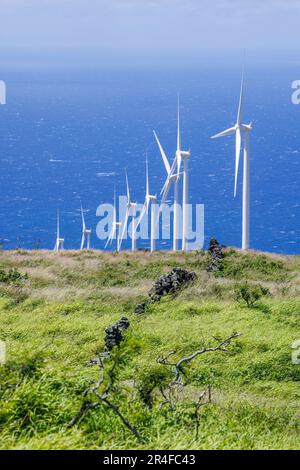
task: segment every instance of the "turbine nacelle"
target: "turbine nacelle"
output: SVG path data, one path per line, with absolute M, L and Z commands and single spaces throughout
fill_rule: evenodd
M 243 125 L 245 133 L 246 132 L 250 132 L 253 128 L 253 123 L 251 122 L 247 125 Z
M 127 204 L 127 208 L 128 210 L 133 209 L 137 209 L 135 208 L 139 205 L 136 203 L 130 202 L 128 203 Z

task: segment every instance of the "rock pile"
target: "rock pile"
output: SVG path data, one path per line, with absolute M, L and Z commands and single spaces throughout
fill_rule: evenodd
M 110 352 L 113 348 L 115 346 L 119 346 L 121 342 L 123 339 L 123 332 L 129 328 L 130 324 L 129 320 L 125 317 L 123 317 L 113 325 L 110 326 L 105 329 L 105 333 L 106 333 L 104 340 L 105 344 L 105 350 L 106 352 Z
M 224 246 L 219 244 L 219 242 L 215 239 L 211 239 L 208 251 L 209 251 L 211 258 L 208 266 L 207 269 L 208 272 L 216 272 L 220 271 L 221 261 L 223 257 L 222 248 L 223 250 Z
M 188 283 L 196 279 L 196 273 L 187 271 L 187 270 L 177 267 L 175 267 L 169 274 L 163 275 L 158 278 L 149 293 L 149 299 L 145 302 L 136 306 L 135 313 L 139 314 L 144 312 L 146 306 L 151 303 L 160 301 L 161 297 L 168 294 L 176 294 L 180 290 Z
M 179 290 L 186 284 L 192 281 L 196 278 L 196 273 L 188 271 L 184 269 L 176 267 L 168 274 L 160 276 L 156 281 L 154 285 L 149 294 L 150 297 L 155 301 L 159 301 L 163 295 L 172 294 L 176 293 Z

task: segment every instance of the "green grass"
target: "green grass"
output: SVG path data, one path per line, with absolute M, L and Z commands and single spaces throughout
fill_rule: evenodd
M 208 274 L 205 269 L 208 261 L 207 253 L 131 253 L 71 252 L 57 254 L 46 252 L 0 252 L 0 267 L 3 280 L 0 284 L 0 339 L 6 342 L 7 364 L 0 367 L 0 449 L 299 449 L 300 435 L 300 367 L 291 363 L 291 343 L 300 338 L 300 257 L 287 257 L 227 250 L 220 274 Z M 145 444 L 139 444 L 114 413 L 103 406 L 87 414 L 75 427 L 68 429 L 67 425 L 79 409 L 84 389 L 97 378 L 97 368 L 87 366 L 90 359 L 103 348 L 104 329 L 125 314 L 132 323 L 118 354 L 122 359 L 117 370 L 117 387 L 111 398 L 144 438 Z M 160 406 L 161 399 L 156 387 L 153 393 L 151 407 L 144 405 L 145 391 L 157 379 L 162 383 L 169 378 L 168 368 L 158 364 L 156 359 L 174 350 L 177 359 L 203 346 L 215 344 L 212 336 L 224 338 L 235 330 L 243 334 L 229 346 L 227 353 L 217 352 L 199 356 L 188 367 L 189 383 L 179 397 L 175 410 Z M 178 265 L 197 272 L 197 281 L 183 290 L 177 298 L 166 297 L 159 303 L 148 306 L 145 313 L 139 316 L 133 314 L 135 305 L 145 298 L 156 277 Z M 236 287 L 242 282 L 265 286 L 271 294 L 262 298 L 250 309 L 236 301 Z M 195 433 L 195 402 L 199 394 L 209 383 L 212 388 L 212 403 L 202 407 L 198 439 Z M 19 279 L 17 274 L 5 276 L 12 268 L 29 277 Z

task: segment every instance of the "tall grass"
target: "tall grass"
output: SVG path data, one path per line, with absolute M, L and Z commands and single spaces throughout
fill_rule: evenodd
M 299 257 L 276 257 L 260 253 L 245 254 L 229 249 L 222 263 L 222 271 L 216 276 L 206 273 L 207 253 L 122 253 L 118 254 L 66 252 L 59 255 L 47 252 L 0 252 L 0 269 L 5 272 L 15 268 L 24 277 L 21 284 L 4 279 L 0 284 L 0 338 L 7 345 L 7 363 L 0 367 L 0 448 L 6 449 L 298 449 L 299 445 L 300 366 L 293 365 L 291 359 L 291 343 L 300 337 Z M 81 406 L 84 389 L 97 379 L 97 370 L 88 363 L 104 346 L 104 329 L 124 315 L 129 318 L 131 325 L 119 352 L 123 358 L 118 371 L 117 389 L 112 398 L 145 439 L 145 444 L 138 444 L 133 436 L 112 411 L 102 406 L 90 412 L 72 429 L 66 427 Z M 243 334 L 226 352 L 218 352 L 201 356 L 193 361 L 187 371 L 189 382 L 180 396 L 175 410 L 160 405 L 162 400 L 154 380 L 167 381 L 165 368 L 157 363 L 157 358 L 174 350 L 177 358 L 190 353 L 201 346 L 214 344 L 213 336 L 225 337 L 236 330 Z M 147 308 L 145 314 L 138 316 L 133 313 L 135 304 L 143 300 L 156 277 L 176 265 L 196 271 L 199 279 L 176 297 L 167 297 Z M 264 285 L 271 293 L 249 308 L 236 301 L 235 286 L 241 282 Z M 195 430 L 195 403 L 199 394 L 209 384 L 212 389 L 212 403 L 202 406 L 197 440 Z M 153 389 L 151 407 L 145 398 L 151 385 Z

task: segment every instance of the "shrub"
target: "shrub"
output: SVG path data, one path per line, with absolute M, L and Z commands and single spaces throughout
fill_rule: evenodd
M 152 408 L 153 404 L 153 393 L 156 388 L 162 387 L 166 384 L 168 377 L 168 371 L 165 370 L 159 367 L 154 367 L 149 370 L 144 372 L 140 378 L 138 385 L 138 392 L 141 399 L 145 406 Z
M 27 274 L 23 275 L 20 273 L 15 269 L 10 269 L 10 270 L 6 272 L 6 271 L 1 269 L 0 272 L 0 283 L 10 284 L 19 285 L 25 280 L 29 278 Z
M 241 285 L 236 286 L 235 290 L 236 294 L 236 300 L 238 301 L 242 301 L 246 303 L 248 308 L 249 308 L 253 307 L 256 302 L 261 298 L 269 294 L 269 290 L 260 285 L 250 285 L 246 283 Z

